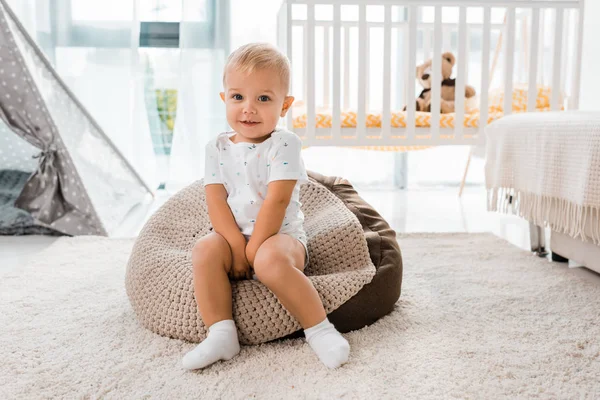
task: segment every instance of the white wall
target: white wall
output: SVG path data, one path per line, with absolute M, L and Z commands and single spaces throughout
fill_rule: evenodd
M 231 17 L 230 24 L 230 47 L 231 51 L 244 44 L 251 42 L 268 42 L 276 45 L 277 37 L 277 14 L 282 3 L 282 0 L 262 0 L 258 1 L 240 0 L 230 0 L 230 13 Z
M 584 7 L 584 26 L 583 33 L 584 39 L 583 44 L 582 67 L 581 83 L 580 104 L 580 109 L 585 110 L 600 110 L 600 73 L 600 45 L 597 40 L 600 36 L 600 25 L 597 20 L 600 15 L 600 1 L 596 0 L 585 0 Z

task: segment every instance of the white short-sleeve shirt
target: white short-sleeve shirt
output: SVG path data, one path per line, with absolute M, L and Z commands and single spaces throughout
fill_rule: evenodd
M 236 132 L 225 132 L 220 134 L 206 145 L 204 185 L 218 183 L 223 184 L 228 194 L 227 202 L 242 233 L 248 236 L 252 234 L 257 216 L 266 196 L 269 182 L 280 180 L 297 180 L 279 232 L 286 233 L 304 234 L 303 223 L 304 219 L 299 198 L 301 184 L 309 181 L 301 154 L 302 144 L 301 139 L 292 132 L 278 128 L 270 137 L 261 143 L 256 144 L 244 142 L 234 143 L 230 139 Z

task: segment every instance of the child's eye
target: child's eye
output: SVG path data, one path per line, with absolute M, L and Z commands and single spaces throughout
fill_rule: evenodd
M 233 99 L 238 100 L 242 100 L 243 98 L 243 96 L 239 94 L 234 94 L 232 97 Z
M 264 102 L 268 101 L 271 99 L 268 97 L 269 96 L 263 95 L 259 97 L 259 101 Z

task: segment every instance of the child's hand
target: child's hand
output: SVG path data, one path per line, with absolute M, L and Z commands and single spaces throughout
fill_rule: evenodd
M 245 252 L 245 248 L 234 248 L 232 252 L 233 258 L 232 263 L 232 267 L 228 275 L 232 279 L 236 280 L 247 279 L 252 279 L 252 274 L 250 269 L 250 265 L 247 260 Z

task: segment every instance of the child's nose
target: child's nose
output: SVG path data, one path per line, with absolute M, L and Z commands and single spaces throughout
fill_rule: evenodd
M 256 113 L 256 109 L 254 105 L 251 101 L 248 101 L 244 104 L 243 111 L 245 114 L 252 113 Z

